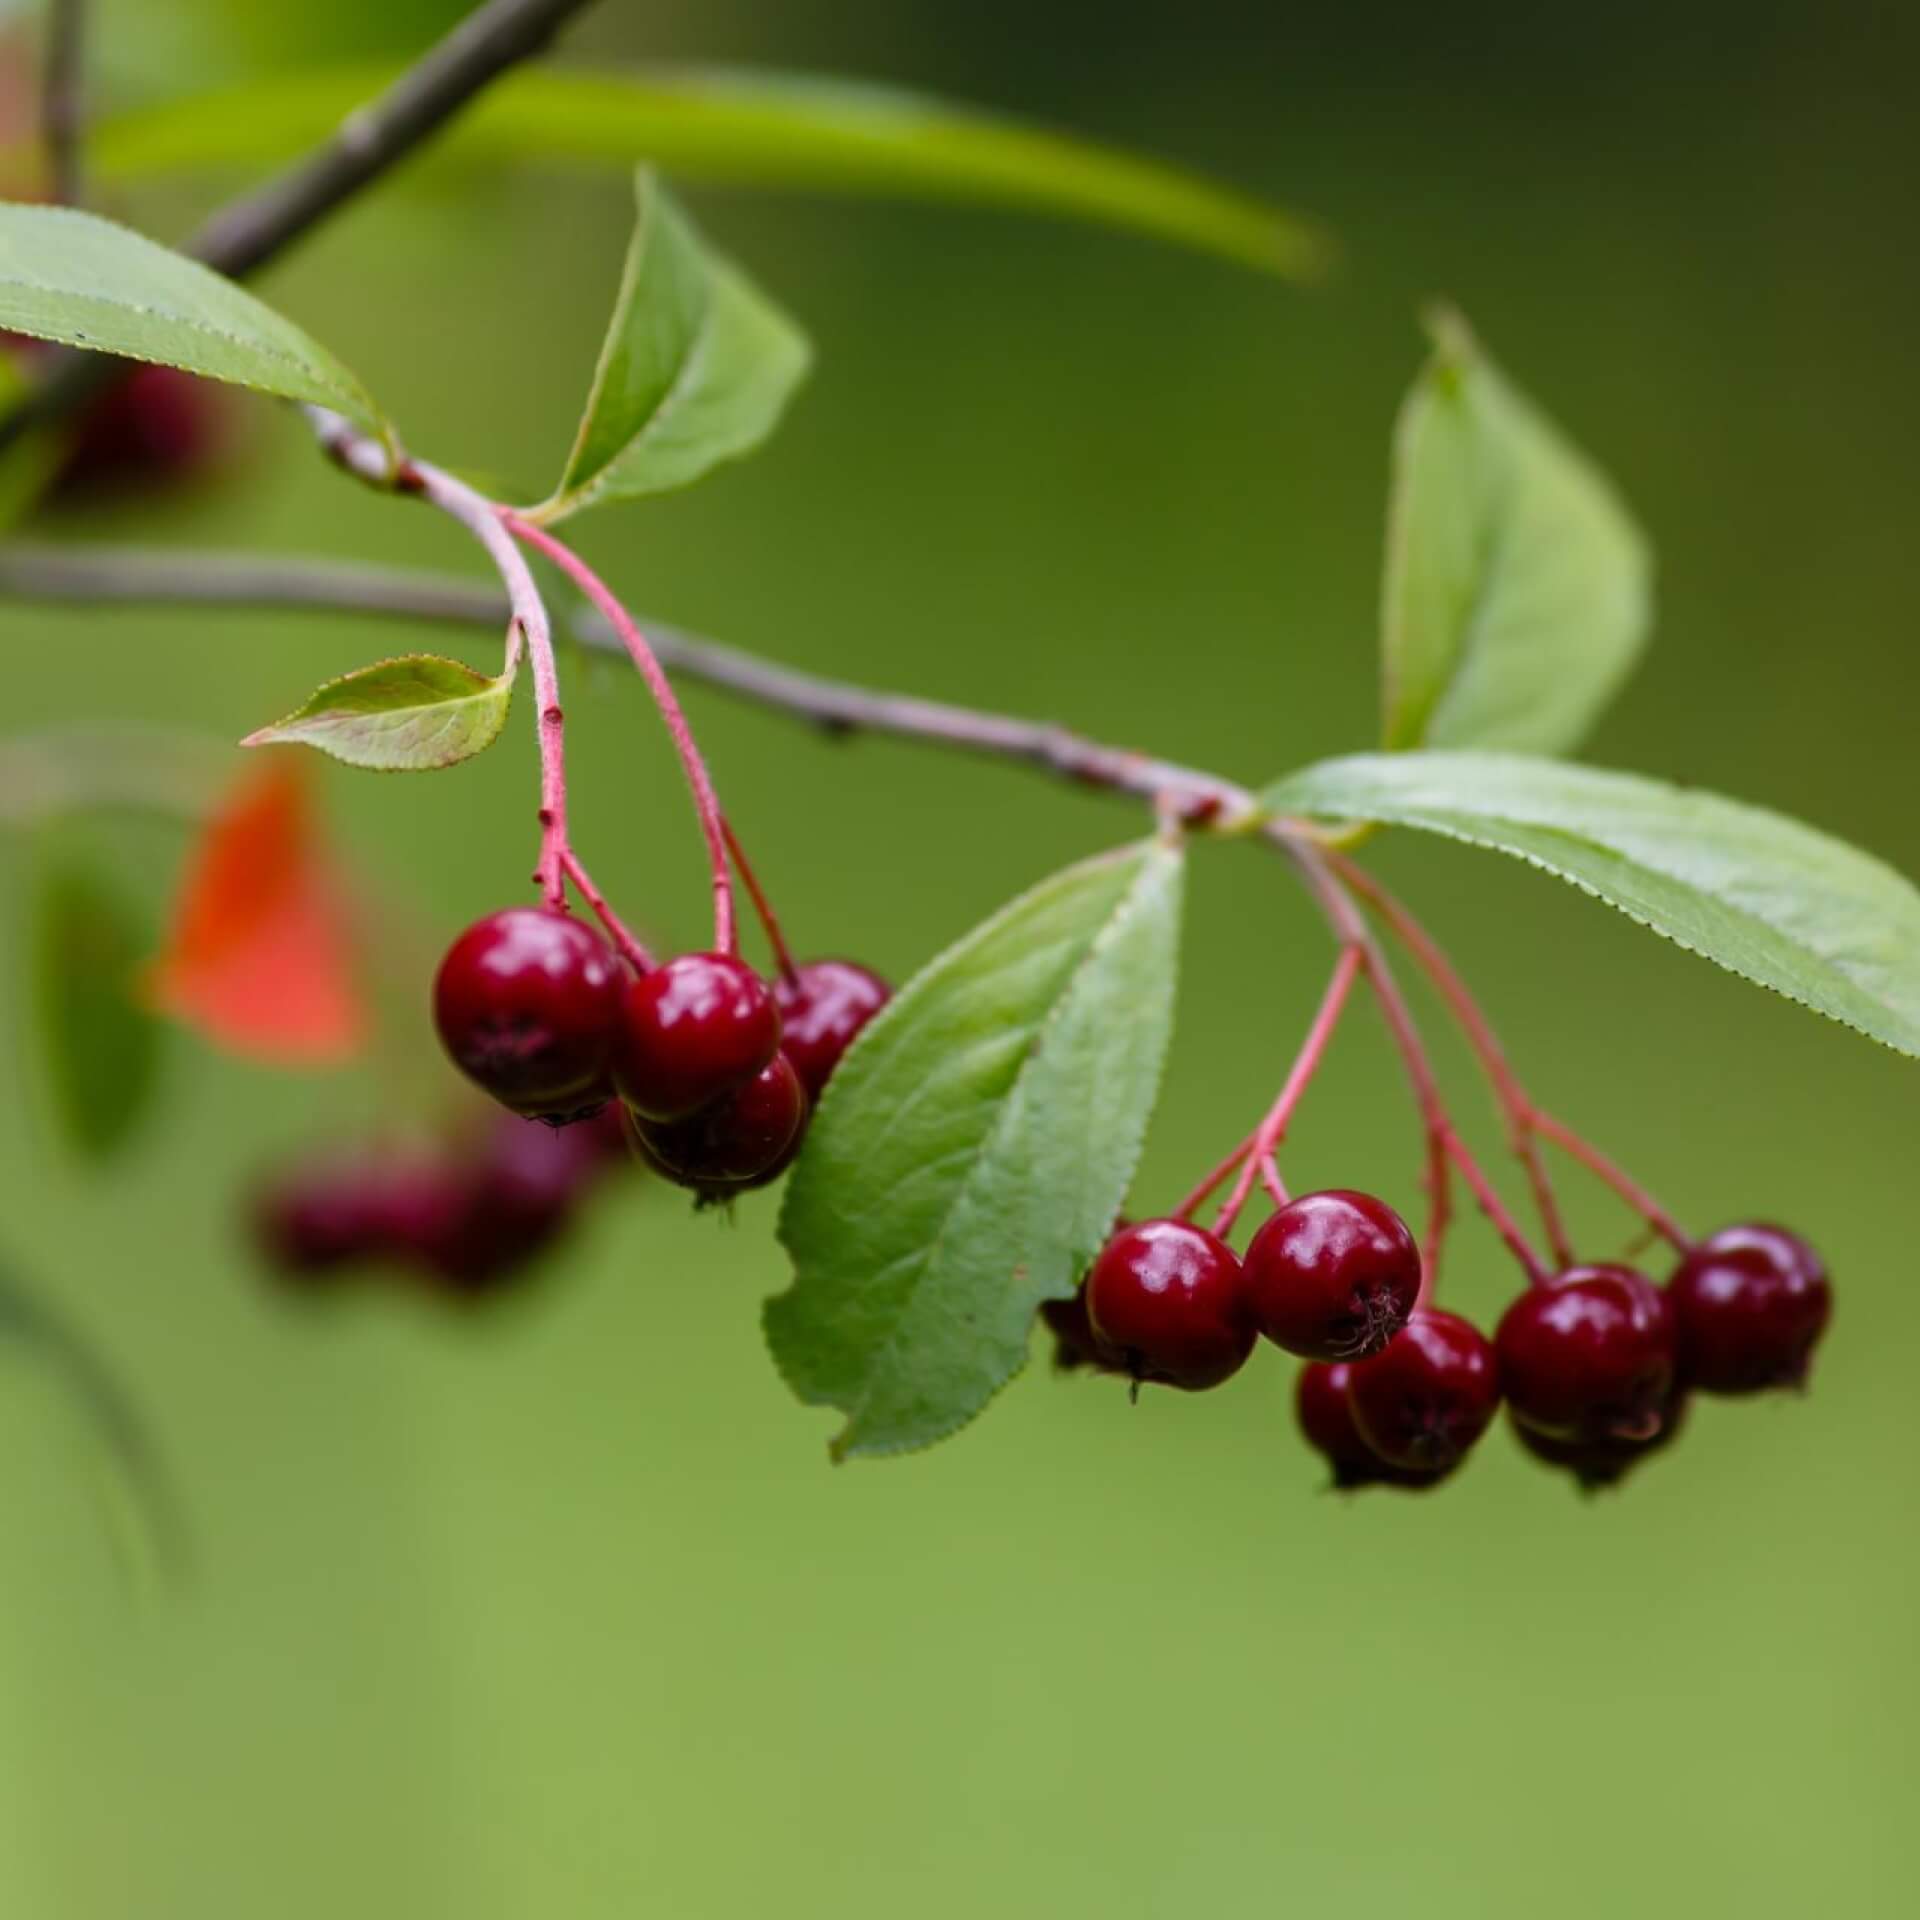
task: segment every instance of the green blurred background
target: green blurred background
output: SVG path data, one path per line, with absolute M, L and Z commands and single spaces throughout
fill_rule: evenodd
M 1289 1423 L 1287 1369 L 1270 1354 L 1216 1397 L 1143 1399 L 1031 1369 L 976 1427 L 926 1457 L 836 1470 L 760 1348 L 758 1303 L 785 1282 L 767 1197 L 726 1225 L 654 1189 L 609 1205 L 531 1296 L 466 1319 L 377 1292 L 319 1311 L 277 1293 L 243 1245 L 236 1198 L 263 1159 L 371 1122 L 371 1085 L 283 1079 L 173 1046 L 171 1103 L 130 1169 L 89 1178 L 53 1149 L 17 1030 L 0 1138 L 0 1241 L 128 1378 L 163 1445 L 196 1539 L 185 1590 L 131 1600 L 101 1530 L 80 1429 L 25 1359 L 4 1365 L 0 1480 L 8 1542 L 0 1668 L 0 1911 L 25 1916 L 810 1916 L 1387 1912 L 1480 1916 L 1913 1911 L 1917 1541 L 1911 1190 L 1920 1071 L 1645 936 L 1572 892 L 1492 858 L 1394 838 L 1376 859 L 1454 946 L 1546 1101 L 1625 1156 L 1691 1222 L 1783 1215 L 1829 1252 L 1840 1308 L 1810 1399 L 1702 1406 L 1682 1444 L 1618 1497 L 1582 1502 L 1497 1433 L 1442 1495 L 1333 1500 Z M 1252 780 L 1371 738 L 1375 593 L 1388 427 L 1418 357 L 1417 304 L 1443 292 L 1626 489 L 1661 553 L 1658 644 L 1591 753 L 1795 811 L 1920 872 L 1912 762 L 1918 17 L 1888 4 L 1238 8 L 735 0 L 601 8 L 572 48 L 846 69 L 1027 110 L 1204 165 L 1325 215 L 1347 245 L 1343 277 L 1311 296 L 1132 240 L 972 213 L 699 195 L 701 217 L 813 330 L 820 372 L 771 451 L 684 496 L 588 521 L 582 544 L 644 610 L 822 670 L 1056 718 Z M 617 270 L 629 200 L 620 181 L 463 182 L 428 167 L 330 226 L 264 285 L 390 401 L 417 447 L 534 489 L 555 470 Z M 803 947 L 856 953 L 899 977 L 1019 887 L 1138 822 L 1026 775 L 881 743 L 837 747 L 695 692 L 715 771 Z M 1291 1051 L 1327 964 L 1325 937 L 1276 864 L 1227 848 L 1197 859 L 1179 1038 L 1139 1197 L 1163 1205 L 1244 1126 Z M 407 636 L 346 622 L 49 613 L 4 609 L 9 729 L 110 712 L 239 733 Z M 335 827 L 431 941 L 515 891 L 528 864 L 533 748 L 523 713 L 503 750 L 433 781 L 326 776 Z M 693 835 L 661 734 L 627 677 L 575 671 L 576 826 L 603 881 L 666 938 L 695 937 L 703 902 Z M 342 484 L 265 405 L 245 475 L 198 501 L 74 523 L 74 535 L 286 547 L 471 568 L 455 531 Z M 290 60 L 418 44 L 457 10 L 437 0 L 308 9 L 100 0 L 112 92 L 127 101 Z M 1417 1139 L 1383 1044 L 1358 1022 L 1306 1113 L 1289 1171 L 1416 1201 Z M 1460 1233 L 1448 1291 L 1489 1318 L 1513 1281 L 1477 1221 Z M 181 232 L 214 183 L 125 205 L 161 233 Z M 1596 1252 L 1624 1243 L 1618 1211 L 1575 1184 L 1575 1218 Z M 151 832 L 114 841 L 161 886 L 178 844 Z

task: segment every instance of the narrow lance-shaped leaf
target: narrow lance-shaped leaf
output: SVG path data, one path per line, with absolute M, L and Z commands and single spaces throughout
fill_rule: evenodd
M 380 662 L 325 684 L 289 716 L 246 737 L 242 745 L 305 744 L 353 766 L 382 771 L 431 770 L 452 766 L 483 751 L 499 737 L 508 716 L 515 676 L 489 677 L 460 662 L 435 655 L 416 655 Z
M 1650 558 L 1644 541 L 1606 481 L 1505 378 L 1454 315 L 1434 321 L 1434 354 L 1404 404 L 1396 435 L 1382 611 L 1384 744 L 1391 748 L 1480 747 L 1554 753 L 1574 746 L 1620 686 L 1643 648 L 1650 619 Z
M 1920 890 L 1878 859 L 1790 819 L 1707 793 L 1632 776 L 1525 757 L 1468 751 L 1361 756 L 1322 762 L 1283 779 L 1262 796 L 1275 813 L 1413 827 L 1513 855 L 1578 886 L 1695 953 L 1908 1054 L 1920 1056 Z
M 1121 1206 L 1143 1142 L 1171 1029 L 1183 875 L 1179 849 L 1154 841 L 1067 869 L 1008 906 L 927 967 L 862 1033 L 831 1081 L 786 1194 L 779 1232 L 796 1265 L 793 1288 L 767 1303 L 766 1330 L 776 1362 L 803 1402 L 838 1406 L 848 1419 L 831 1446 L 836 1458 L 924 1447 L 970 1420 L 1022 1365 L 1037 1304 L 1070 1294 Z
M 628 165 L 648 159 L 686 177 L 731 183 L 980 202 L 1061 215 L 1151 235 L 1284 277 L 1308 278 L 1325 269 L 1329 245 L 1311 221 L 1185 169 L 1054 130 L 908 91 L 814 76 L 718 67 L 650 67 L 621 72 L 537 67 L 507 75 L 464 113 L 442 140 L 439 151 L 498 163 Z M 218 167 L 261 167 L 300 152 L 331 133 L 351 108 L 386 89 L 397 69 L 350 67 L 251 77 L 242 87 L 169 101 L 108 122 L 95 130 L 88 161 L 103 176 L 125 179 Z
M 637 178 L 638 218 L 586 410 L 559 489 L 535 517 L 557 519 L 602 499 L 638 496 L 687 484 L 719 462 L 746 452 L 769 434 L 809 366 L 810 352 L 800 332 L 731 264 L 711 252 L 671 196 L 644 170 Z
M 87 1159 L 105 1159 L 128 1142 L 151 1104 L 159 1062 L 159 1027 L 134 997 L 137 973 L 149 945 L 143 917 L 105 870 L 69 854 L 49 864 L 38 877 L 33 914 L 33 1032 L 43 1054 L 51 1103 L 63 1133 Z
M 64 208 L 0 202 L 0 327 L 69 345 L 175 366 L 193 373 L 332 409 L 371 429 L 383 431 L 380 413 L 357 379 L 312 338 L 245 290 L 187 257 L 104 218 Z

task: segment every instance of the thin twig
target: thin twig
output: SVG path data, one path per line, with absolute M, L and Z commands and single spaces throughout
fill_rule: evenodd
M 544 50 L 561 27 L 593 0 L 486 0 L 442 38 L 381 95 L 351 112 L 321 147 L 277 177 L 213 214 L 183 250 L 229 278 L 245 278 L 279 254 L 420 146 L 502 73 Z M 13 443 L 27 427 L 60 418 L 126 372 L 111 356 L 75 350 L 47 356 L 45 374 L 26 398 L 0 419 L 0 450 Z
M 86 0 L 49 0 L 42 80 L 42 136 L 46 150 L 50 188 L 56 203 L 71 206 L 81 205 L 84 184 L 85 96 L 85 61 L 88 23 Z

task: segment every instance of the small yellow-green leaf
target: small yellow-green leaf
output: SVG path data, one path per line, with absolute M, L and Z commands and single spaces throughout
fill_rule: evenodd
M 1383 743 L 1390 748 L 1439 747 L 1558 752 L 1574 747 L 1629 673 L 1645 643 L 1652 605 L 1647 545 L 1606 480 L 1500 372 L 1456 316 L 1441 313 L 1434 321 L 1435 351 L 1403 407 L 1396 434 L 1382 610 Z
M 51 1104 L 62 1132 L 84 1158 L 103 1161 L 128 1143 L 148 1109 L 157 1084 L 161 1030 L 135 998 L 136 975 L 151 945 L 143 917 L 105 870 L 70 855 L 48 865 L 40 875 L 34 905 L 32 1028 L 42 1052 Z
M 382 771 L 429 770 L 452 766 L 483 751 L 499 736 L 509 713 L 514 675 L 489 677 L 460 662 L 435 655 L 414 655 L 380 662 L 325 684 L 283 720 L 248 735 L 242 745 L 304 744 L 353 766 Z
M 181 368 L 189 372 L 332 409 L 375 431 L 385 431 L 379 412 L 357 379 L 306 333 L 230 280 L 187 257 L 107 219 L 65 208 L 0 202 L 0 327 L 73 346 Z
M 638 213 L 615 307 L 586 409 L 560 488 L 538 517 L 557 519 L 603 499 L 639 496 L 688 484 L 715 464 L 748 451 L 770 433 L 810 363 L 805 337 L 735 267 L 711 252 L 671 196 L 644 170 L 637 178 Z

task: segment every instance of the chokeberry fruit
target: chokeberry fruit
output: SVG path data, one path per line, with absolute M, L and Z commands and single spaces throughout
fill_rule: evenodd
M 1361 1435 L 1354 1421 L 1349 1395 L 1351 1362 L 1312 1362 L 1300 1368 L 1295 1387 L 1295 1413 L 1300 1430 L 1311 1446 L 1329 1462 L 1334 1488 L 1348 1491 L 1375 1484 L 1417 1490 L 1435 1485 L 1446 1474 L 1394 1467 L 1383 1461 Z
M 478 921 L 457 938 L 441 964 L 434 991 L 435 1022 L 448 1055 L 469 1078 L 514 1112 L 557 1122 L 595 1112 L 611 1094 L 608 1070 L 620 1012 L 620 969 L 611 948 L 595 930 L 557 910 L 523 906 L 501 910 Z
M 1419 1249 L 1401 1217 L 1382 1201 L 1358 1191 L 1332 1190 L 1301 1195 L 1274 1213 L 1253 1236 L 1245 1258 L 1246 1291 L 1257 1328 L 1277 1345 L 1303 1358 L 1327 1361 L 1360 1359 L 1377 1352 L 1405 1325 L 1418 1296 L 1421 1274 Z
M 1256 1336 L 1247 1310 L 1240 1262 L 1232 1249 L 1212 1234 L 1186 1220 L 1154 1219 L 1120 1229 L 1107 1241 L 1093 1265 L 1084 1289 L 1089 1323 L 1096 1338 L 1119 1356 L 1135 1381 L 1161 1383 L 1192 1391 L 1216 1387 L 1239 1370 L 1251 1353 Z
M 782 1020 L 781 1045 L 813 1099 L 817 1099 L 851 1042 L 892 995 L 887 983 L 869 970 L 850 961 L 827 959 L 802 964 L 791 979 L 783 976 L 773 982 L 773 992 Z
M 1718 1230 L 1685 1256 L 1666 1288 L 1678 1329 L 1681 1366 L 1688 1383 L 1714 1393 L 1740 1394 L 1803 1383 L 1831 1312 L 1831 1288 L 1823 1261 L 1807 1243 L 1781 1227 L 1746 1222 Z
M 748 1082 L 677 1121 L 640 1120 L 637 1131 L 650 1159 L 670 1178 L 697 1191 L 725 1193 L 765 1183 L 785 1167 L 801 1140 L 808 1114 L 807 1093 L 784 1053 L 779 1053 Z
M 1348 1399 L 1359 1434 L 1388 1465 L 1430 1473 L 1443 1472 L 1456 1464 L 1482 1435 L 1498 1407 L 1500 1388 L 1494 1348 L 1470 1322 L 1441 1309 L 1418 1310 L 1380 1353 L 1350 1364 Z
M 1085 1285 L 1068 1298 L 1043 1301 L 1039 1310 L 1042 1321 L 1054 1338 L 1053 1369 L 1062 1373 L 1085 1370 L 1124 1374 L 1127 1370 L 1124 1359 L 1095 1334 L 1087 1310 Z
M 384 1248 L 384 1211 L 374 1185 L 372 1164 L 353 1160 L 296 1169 L 279 1176 L 256 1194 L 251 1211 L 252 1237 L 273 1268 L 292 1277 L 308 1279 L 379 1257 Z
M 1495 1334 L 1501 1384 L 1516 1419 L 1541 1433 L 1568 1441 L 1647 1441 L 1656 1434 L 1675 1379 L 1676 1351 L 1673 1319 L 1666 1297 L 1651 1281 L 1624 1266 L 1594 1265 L 1571 1268 L 1544 1285 L 1531 1286 L 1508 1307 Z
M 201 475 L 213 466 L 229 440 L 229 402 L 216 384 L 163 364 L 135 364 L 80 414 L 54 489 L 66 499 L 160 489 Z
M 1516 1417 L 1511 1422 L 1513 1432 L 1527 1452 L 1544 1464 L 1570 1473 L 1582 1491 L 1590 1493 L 1617 1485 L 1628 1473 L 1669 1446 L 1684 1424 L 1688 1402 L 1684 1391 L 1678 1391 L 1662 1407 L 1659 1430 L 1646 1440 L 1615 1438 L 1569 1440 L 1542 1433 Z
M 629 984 L 622 1004 L 613 1059 L 614 1080 L 623 1098 L 645 1119 L 657 1122 L 681 1121 L 753 1079 L 773 1062 L 781 1040 L 781 1017 L 770 988 L 750 966 L 730 955 L 703 952 L 678 955 Z

